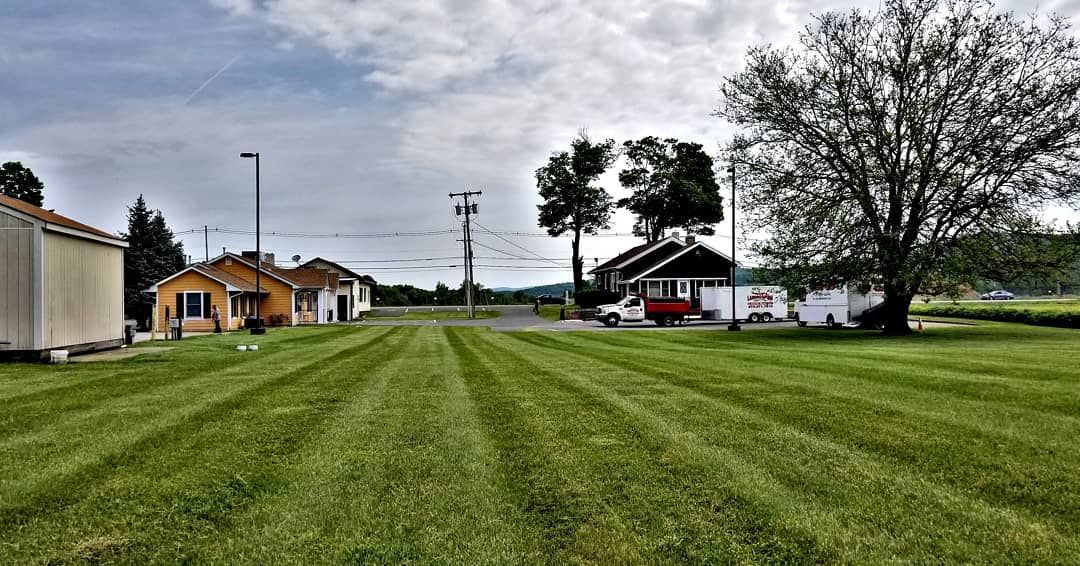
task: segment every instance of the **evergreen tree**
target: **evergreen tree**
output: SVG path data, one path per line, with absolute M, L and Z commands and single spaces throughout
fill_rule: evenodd
M 15 198 L 40 207 L 43 203 L 43 183 L 30 169 L 25 167 L 19 162 L 6 162 L 0 168 L 0 191 L 3 195 Z
M 124 236 L 130 245 L 125 254 L 125 308 L 128 317 L 135 318 L 141 326 L 150 318 L 152 305 L 151 300 L 144 292 L 147 288 L 184 267 L 185 263 L 183 244 L 174 240 L 172 231 L 168 227 L 161 212 L 149 209 L 141 194 L 132 206 L 128 207 L 128 231 Z

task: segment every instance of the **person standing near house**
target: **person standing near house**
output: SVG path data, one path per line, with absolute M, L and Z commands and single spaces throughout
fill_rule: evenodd
M 214 326 L 214 334 L 221 334 L 222 332 L 220 324 L 220 312 L 217 306 L 215 304 L 212 308 L 212 318 Z

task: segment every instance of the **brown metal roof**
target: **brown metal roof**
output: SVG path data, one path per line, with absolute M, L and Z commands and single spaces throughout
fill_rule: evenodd
M 0 204 L 48 223 L 88 233 L 92 235 L 119 241 L 124 241 L 118 236 L 98 229 L 45 209 L 11 197 L 0 195 Z

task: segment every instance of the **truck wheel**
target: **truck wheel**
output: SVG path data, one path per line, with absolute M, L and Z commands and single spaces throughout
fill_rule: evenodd
M 665 315 L 663 318 L 663 325 L 667 327 L 671 327 L 674 326 L 675 320 L 675 318 L 671 315 Z
M 768 323 L 772 321 L 774 316 L 770 313 L 766 312 L 766 313 L 762 314 L 762 321 L 766 323 Z
M 752 323 L 756 323 L 760 322 L 760 315 L 757 313 L 751 313 L 748 317 L 748 322 Z
M 619 317 L 615 315 L 611 315 L 604 319 L 604 324 L 609 327 L 614 327 L 618 326 L 619 322 Z

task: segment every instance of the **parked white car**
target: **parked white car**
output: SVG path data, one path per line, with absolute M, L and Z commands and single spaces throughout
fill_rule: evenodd
M 997 290 L 983 294 L 980 296 L 981 300 L 1012 300 L 1016 296 L 1012 293 L 1004 290 Z

